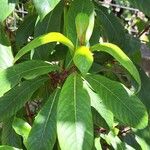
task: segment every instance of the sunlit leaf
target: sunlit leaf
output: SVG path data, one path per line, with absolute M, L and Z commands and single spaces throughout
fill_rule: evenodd
M 73 53 L 74 47 L 74 46 L 70 40 L 60 33 L 55 32 L 51 32 L 51 33 L 46 34 L 38 37 L 36 38 L 20 50 L 15 57 L 15 61 L 14 59 L 15 62 L 21 57 L 28 52 L 35 48 L 48 43 L 53 42 L 59 42 L 69 47 L 71 51 L 71 53 Z
M 36 117 L 32 128 L 28 138 L 27 144 L 27 148 L 31 150 L 52 150 L 54 145 L 56 141 L 56 122 L 57 110 L 57 106 L 59 95 L 59 93 L 60 89 L 57 89 L 49 98 L 45 105 L 43 107 L 40 111 Z M 38 145 L 37 143 L 38 141 Z
M 42 20 L 49 12 L 53 10 L 60 1 L 61 0 L 41 0 L 43 1 L 39 0 L 33 0 L 34 4 L 39 15 Z
M 92 118 L 90 104 L 90 97 L 89 97 L 82 79 L 80 75 L 74 74 L 73 74 L 69 76 L 64 84 L 60 94 L 57 111 L 57 131 L 59 143 L 62 150 L 91 150 L 93 145 L 93 131 Z
M 74 55 L 73 60 L 78 69 L 80 70 L 82 74 L 86 74 L 92 65 L 93 61 L 93 56 L 91 52 L 88 47 L 82 46 L 80 47 L 76 50 Z
M 137 82 L 139 86 L 138 91 L 140 90 L 141 86 L 141 82 L 139 74 L 134 64 L 133 63 L 125 53 L 117 46 L 113 44 L 109 43 L 103 43 L 101 44 L 97 44 L 91 47 L 91 50 L 94 51 L 102 51 L 108 53 L 114 57 L 127 71 L 128 69 L 128 71 L 136 81 Z

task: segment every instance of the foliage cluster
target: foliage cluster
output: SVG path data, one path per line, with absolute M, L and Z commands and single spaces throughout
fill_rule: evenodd
M 143 12 L 144 17 L 136 17 L 140 12 L 131 12 L 120 9 L 117 13 L 114 7 L 109 7 L 95 0 L 32 0 L 1 0 L 0 3 L 0 119 L 1 125 L 0 129 L 1 143 L 0 150 L 12 150 L 16 149 L 33 150 L 50 150 L 54 149 L 61 150 L 99 150 L 104 149 L 127 150 L 150 150 L 150 144 L 149 107 L 150 109 L 150 80 L 140 66 L 141 58 L 140 48 L 141 42 L 145 41 L 148 46 L 150 37 L 148 34 L 150 11 L 150 1 L 130 0 L 112 1 L 118 4 L 124 4 L 138 9 Z M 22 6 L 25 9 L 21 10 Z

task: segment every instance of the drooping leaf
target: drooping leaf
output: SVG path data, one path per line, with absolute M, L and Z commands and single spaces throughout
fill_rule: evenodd
M 99 114 L 99 115 L 103 117 L 109 127 L 112 128 L 113 126 L 114 121 L 114 117 L 111 111 L 108 109 L 107 108 L 104 104 L 100 96 L 91 89 L 90 88 L 87 82 L 86 81 L 87 87 L 86 85 L 86 90 L 88 91 L 91 101 L 91 105 Z
M 1 0 L 0 3 L 0 11 L 1 9 L 0 16 L 0 22 L 2 22 L 12 13 L 15 8 L 15 6 L 18 1 L 19 0 Z
M 30 130 L 31 130 L 31 126 L 25 121 L 22 119 L 18 118 L 14 118 L 14 120 L 12 126 L 15 131 L 17 134 L 22 136 L 23 137 L 23 141 L 26 147 L 26 145 L 27 140 Z
M 48 150 L 52 150 L 54 145 L 56 141 L 56 122 L 57 110 L 57 106 L 60 90 L 61 89 L 57 89 L 52 95 L 51 94 L 48 100 L 36 117 L 30 133 L 28 139 L 27 144 L 27 148 L 31 150 Z M 37 143 L 38 141 L 38 145 Z
M 34 33 L 34 29 L 37 18 L 37 15 L 35 14 L 31 14 L 33 15 L 29 15 L 24 18 L 24 20 L 17 30 L 16 32 L 16 36 L 15 41 L 16 41 L 16 45 L 20 47 L 27 43 L 28 41 L 29 36 L 30 36 Z
M 132 95 L 130 91 L 124 87 L 121 83 L 114 81 L 112 81 L 109 79 L 100 75 L 88 75 L 87 74 L 86 79 L 90 84 L 91 86 L 97 93 L 102 100 L 106 107 L 113 113 L 116 118 L 125 124 L 136 128 L 143 128 L 147 126 L 148 122 L 148 115 L 145 107 L 141 101 L 134 95 Z
M 0 150 L 23 150 L 21 149 L 20 149 L 6 145 L 1 145 L 0 148 Z
M 142 0 L 144 1 L 138 0 L 128 0 L 133 6 L 137 8 L 143 12 L 148 16 L 150 17 L 150 10 L 149 12 L 150 1 L 148 0 Z
M 74 47 L 74 46 L 70 40 L 60 33 L 55 32 L 51 32 L 51 33 L 46 34 L 38 37 L 36 38 L 20 50 L 15 57 L 15 61 L 14 59 L 15 62 L 21 57 L 25 54 L 33 49 L 45 44 L 52 42 L 59 42 L 69 47 L 71 52 L 72 53 L 73 53 Z
M 43 77 L 42 78 L 38 78 L 31 80 L 22 82 L 21 84 L 15 87 L 8 92 L 2 97 L 0 97 L 0 121 L 1 121 L 12 116 L 20 109 L 22 108 L 26 101 L 27 102 L 29 100 L 32 95 L 39 87 L 43 85 L 46 80 L 47 82 L 47 78 Z
M 64 84 L 60 94 L 57 111 L 57 131 L 59 143 L 62 150 L 91 150 L 93 145 L 93 135 L 92 118 L 90 104 L 90 97 L 89 97 L 82 79 L 80 75 L 76 74 L 71 74 L 67 79 Z
M 0 69 L 4 69 L 13 65 L 13 58 L 14 60 L 13 55 L 11 50 L 11 46 L 7 36 L 6 35 L 4 31 L 4 27 L 0 24 Z
M 22 146 L 22 144 L 21 137 L 17 134 L 16 133 L 12 127 L 12 125 L 14 117 L 10 117 L 12 118 L 8 118 L 7 120 L 3 121 L 2 131 L 2 135 L 1 139 L 2 141 L 2 145 L 6 145 L 13 146 L 19 148 L 23 147 Z
M 92 65 L 93 61 L 93 56 L 91 52 L 88 47 L 82 46 L 80 47 L 76 50 L 74 55 L 73 60 L 78 69 L 80 70 L 82 74 L 86 74 Z
M 72 2 L 67 15 L 66 32 L 68 38 L 71 39 L 71 40 L 74 44 L 75 45 L 78 43 L 77 38 L 77 33 L 75 20 L 78 14 L 81 13 L 86 14 L 88 16 L 89 22 L 85 36 L 85 42 L 88 42 L 91 36 L 93 30 L 94 24 L 94 8 L 93 3 L 89 0 L 75 0 Z M 85 20 L 82 21 L 85 22 Z
M 91 50 L 94 51 L 102 51 L 108 53 L 114 57 L 125 69 L 129 72 L 138 84 L 139 86 L 138 91 L 140 90 L 141 86 L 141 82 L 139 74 L 134 64 L 133 63 L 125 53 L 117 46 L 113 44 L 109 43 L 103 43 L 101 44 L 97 44 L 91 47 Z
M 39 0 L 33 0 L 34 4 L 39 15 L 42 20 L 49 12 L 53 10 L 60 1 L 61 0 L 41 0 L 43 1 Z
M 35 27 L 34 37 L 37 37 L 44 34 L 51 32 L 60 32 L 61 17 L 63 12 L 63 1 L 61 1 L 56 7 L 56 8 L 46 15 L 44 19 L 41 21 L 38 17 L 38 21 Z M 50 44 L 43 45 L 39 47 L 34 50 L 33 59 L 36 59 L 49 60 L 50 53 L 51 53 L 54 48 L 56 44 L 57 43 L 48 43 Z
M 44 61 L 30 60 L 32 61 L 27 61 L 13 66 L 4 70 L 3 69 L 0 73 L 0 96 L 1 96 L 6 92 L 19 83 L 22 78 L 34 78 L 44 74 L 46 74 L 53 71 L 58 70 L 58 69 L 57 65 L 53 65 L 45 62 Z

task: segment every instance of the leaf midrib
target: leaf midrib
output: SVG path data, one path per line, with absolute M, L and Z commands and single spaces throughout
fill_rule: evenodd
M 107 90 L 113 95 L 114 95 L 115 98 L 116 96 L 116 100 L 117 98 L 122 105 L 123 103 L 123 106 L 127 108 L 133 115 L 133 117 L 134 115 L 136 119 L 139 120 L 138 116 L 136 116 L 134 112 L 126 105 L 122 102 L 118 96 L 116 95 L 108 88 L 103 84 L 99 82 L 91 77 L 88 78 L 92 78 L 90 79 L 96 82 L 102 86 Z

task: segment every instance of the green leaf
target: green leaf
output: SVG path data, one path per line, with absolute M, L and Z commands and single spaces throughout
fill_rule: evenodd
M 12 125 L 13 127 L 13 128 L 17 134 L 22 136 L 23 137 L 23 141 L 26 147 L 26 145 L 27 140 L 30 130 L 31 130 L 31 126 L 26 122 L 23 120 L 19 118 L 15 118 Z
M 101 144 L 100 141 L 100 136 L 99 138 L 95 138 L 95 146 L 96 150 L 102 150 Z
M 43 1 L 39 0 L 33 0 L 33 2 L 40 17 L 42 19 L 51 11 L 53 10 L 60 1 L 61 0 L 41 0 Z
M 92 87 L 90 88 L 87 82 L 84 82 L 87 84 L 86 89 L 88 91 L 91 101 L 91 105 L 99 114 L 99 115 L 103 117 L 109 127 L 112 128 L 114 123 L 114 117 L 112 113 L 109 109 L 107 109 L 102 100 L 100 96 L 91 89 Z
M 36 117 L 30 133 L 28 139 L 27 144 L 27 148 L 31 150 L 52 150 L 54 145 L 56 141 L 56 121 L 57 109 L 57 105 L 60 91 L 58 88 L 49 98 L 45 105 L 43 107 L 40 111 Z M 37 143 L 38 141 L 38 145 Z
M 10 117 L 12 118 L 8 118 L 7 120 L 3 121 L 2 131 L 2 135 L 1 139 L 2 141 L 2 145 L 6 145 L 13 146 L 19 148 L 23 147 L 22 146 L 22 142 L 21 137 L 17 134 L 16 133 L 12 127 L 12 125 L 14 117 Z
M 150 9 L 149 11 L 150 1 L 148 0 L 143 0 L 145 1 L 137 0 L 128 0 L 133 6 L 137 8 L 143 12 L 148 16 L 150 17 Z
M 43 85 L 46 80 L 47 82 L 47 78 L 43 77 L 45 78 L 38 78 L 29 81 L 25 81 L 23 82 L 19 85 L 12 89 L 8 92 L 2 97 L 0 99 L 0 121 L 1 121 L 12 116 L 20 109 L 22 108 L 26 101 L 27 102 L 29 100 L 32 95 L 39 87 Z
M 23 150 L 21 149 L 20 149 L 6 145 L 2 145 L 1 147 L 0 145 L 0 150 Z
M 60 32 L 60 26 L 62 17 L 63 9 L 63 1 L 61 2 L 57 5 L 55 9 L 45 16 L 45 17 L 42 21 L 38 19 L 38 21 L 35 27 L 34 37 L 37 37 L 46 33 L 53 32 Z M 34 50 L 33 60 L 34 59 L 50 60 L 49 59 L 49 57 L 56 44 L 57 43 L 50 43 L 39 47 Z
M 108 9 L 99 5 L 98 6 L 95 2 L 96 6 L 97 22 L 99 24 L 99 28 L 102 30 L 102 34 L 104 38 L 107 38 L 110 43 L 113 43 L 117 45 L 122 48 L 124 46 L 125 42 L 125 33 L 123 25 L 121 24 L 119 19 L 111 12 L 110 14 L 108 11 Z
M 11 45 L 8 39 L 8 36 L 7 38 L 5 31 L 4 33 L 4 28 L 0 23 L 0 69 L 4 69 L 13 65 L 13 58 L 14 60 L 13 55 L 11 49 Z
M 85 41 L 88 42 L 91 36 L 93 30 L 94 24 L 94 8 L 93 3 L 89 0 L 75 0 L 72 2 L 67 15 L 66 30 L 67 37 L 74 43 L 75 46 L 78 43 L 77 38 L 77 32 L 79 31 L 76 31 L 76 21 L 75 21 L 77 16 L 79 13 L 83 13 L 83 14 L 88 16 L 89 24 L 87 28 L 87 30 L 85 36 Z M 83 22 L 85 22 L 87 20 L 87 16 L 85 21 L 84 19 Z
M 29 79 L 37 77 L 41 75 L 46 74 L 53 71 L 58 70 L 58 66 L 56 65 L 50 64 L 43 61 L 31 60 L 32 61 L 28 61 L 18 64 L 6 69 L 1 71 L 0 74 L 0 96 L 1 96 L 6 92 L 19 83 L 22 78 L 26 78 Z
M 139 74 L 134 64 L 133 63 L 125 53 L 117 46 L 113 44 L 109 43 L 103 43 L 101 44 L 97 44 L 91 47 L 91 50 L 94 51 L 102 51 L 108 53 L 114 57 L 125 69 L 129 72 L 138 84 L 139 86 L 138 91 L 140 90 L 141 86 L 141 82 Z
M 19 24 L 19 27 L 16 32 L 16 36 L 15 41 L 16 39 L 16 45 L 20 47 L 27 43 L 28 41 L 29 36 L 31 36 L 34 32 L 35 24 L 37 19 L 37 15 L 33 14 L 31 15 L 27 15 L 24 19 L 24 20 L 20 26 Z
M 2 22 L 12 13 L 15 8 L 15 6 L 18 1 L 19 0 L 1 0 L 0 3 L 1 3 L 0 6 L 0 22 Z
M 59 143 L 62 150 L 91 150 L 93 145 L 93 131 L 92 118 L 90 104 L 90 98 L 85 88 L 85 86 L 82 79 L 80 75 L 76 74 L 71 74 L 67 79 L 64 84 L 60 94 L 57 111 L 57 130 Z
M 91 52 L 88 47 L 82 46 L 80 47 L 76 50 L 74 55 L 73 60 L 78 69 L 80 70 L 82 74 L 86 74 L 89 70 L 92 65 L 93 61 L 93 56 Z
M 143 69 L 139 67 L 139 69 L 138 69 L 140 74 L 141 82 L 141 89 L 137 95 L 138 95 L 141 100 L 145 105 L 146 106 L 148 111 L 150 111 L 150 91 L 149 93 L 150 87 L 150 79 L 146 74 Z
M 143 128 L 147 126 L 148 122 L 148 115 L 145 107 L 141 101 L 134 95 L 132 95 L 130 91 L 124 87 L 121 83 L 107 79 L 107 78 L 100 75 L 87 75 L 86 79 L 97 94 L 99 94 L 99 96 L 102 100 L 106 107 L 113 113 L 115 117 L 123 123 L 130 126 L 137 128 Z
M 84 44 L 85 40 L 85 37 L 86 31 L 88 27 L 89 23 L 89 19 L 88 15 L 83 13 L 79 13 L 76 17 L 75 20 L 77 35 L 77 36 L 81 44 L 84 45 L 85 43 Z
M 71 49 L 71 53 L 73 53 L 74 47 L 74 46 L 70 40 L 60 33 L 55 32 L 51 32 L 51 33 L 46 34 L 38 37 L 36 38 L 20 50 L 15 57 L 15 61 L 14 59 L 15 62 L 21 57 L 25 54 L 33 49 L 45 44 L 52 42 L 59 42 L 67 46 Z

